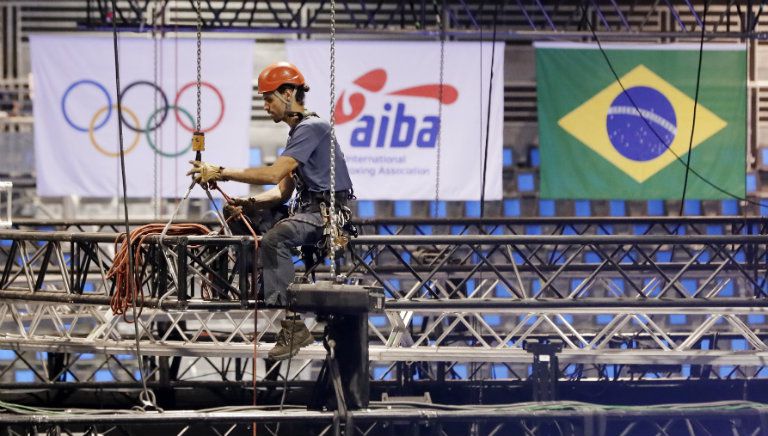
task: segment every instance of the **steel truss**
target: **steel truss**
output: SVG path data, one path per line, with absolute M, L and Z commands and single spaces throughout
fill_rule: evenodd
M 392 231 L 395 236 L 362 236 L 355 241 L 341 268 L 351 281 L 383 285 L 390 298 L 385 316 L 370 317 L 370 355 L 378 378 L 460 379 L 525 378 L 532 356 L 524 349 L 527 343 L 554 342 L 564 345 L 559 355 L 563 377 L 583 379 L 627 378 L 642 375 L 686 378 L 699 364 L 726 367 L 716 378 L 761 378 L 768 342 L 760 326 L 768 307 L 766 295 L 766 241 L 761 220 L 715 220 L 619 220 L 550 225 L 560 233 L 577 228 L 576 235 L 402 235 L 408 232 L 450 230 L 458 222 L 361 223 L 366 230 Z M 135 352 L 133 326 L 107 306 L 115 285 L 105 274 L 112 262 L 115 236 L 106 223 L 102 233 L 14 231 L 1 232 L 3 268 L 0 277 L 0 345 L 15 352 L 4 371 L 26 367 L 36 380 L 96 381 L 106 368 L 118 382 L 134 380 L 136 370 L 127 356 Z M 139 323 L 142 353 L 172 358 L 171 368 L 156 376 L 180 380 L 210 377 L 237 380 L 250 378 L 248 360 L 254 353 L 254 328 L 257 324 L 257 356 L 262 357 L 279 325 L 280 311 L 254 311 L 250 279 L 244 259 L 251 243 L 247 238 L 188 237 L 164 239 L 162 251 L 156 240 L 146 246 L 143 288 L 146 296 Z M 312 378 L 313 362 L 326 354 L 319 344 L 302 350 L 289 378 Z M 515 233 L 532 222 L 491 221 L 461 226 L 467 233 Z M 258 377 L 272 378 L 280 366 L 257 368 Z M 607 230 L 636 232 L 641 226 L 645 235 L 601 235 Z M 720 236 L 700 234 L 720 224 Z M 81 358 L 95 353 L 106 357 L 102 361 Z
M 350 412 L 345 416 L 330 412 L 253 410 L 196 412 L 135 413 L 66 413 L 55 415 L 0 415 L 0 423 L 6 424 L 9 435 L 56 434 L 134 434 L 138 429 L 144 434 L 192 434 L 199 435 L 250 434 L 253 425 L 257 425 L 260 434 L 278 434 L 280 426 L 289 435 L 301 428 L 302 434 L 334 435 L 384 435 L 397 434 L 468 435 L 472 434 L 495 435 L 509 434 L 542 435 L 564 434 L 577 435 L 603 435 L 607 434 L 636 435 L 716 434 L 757 435 L 765 431 L 765 424 L 761 418 L 762 408 L 757 405 L 722 404 L 718 407 L 654 408 L 605 407 L 570 402 L 541 405 L 529 403 L 521 405 L 482 407 L 434 407 L 417 403 L 393 404 L 379 403 L 370 410 Z
M 544 35 L 571 38 L 590 33 L 583 15 L 585 11 L 602 34 L 622 33 L 622 37 L 677 37 L 697 34 L 703 21 L 703 6 L 690 1 L 678 2 L 639 1 L 602 3 L 593 1 L 482 2 L 459 0 L 420 2 L 398 0 L 377 2 L 337 1 L 336 20 L 339 32 L 370 33 L 379 34 L 396 31 L 398 35 L 434 36 L 444 22 L 449 36 L 459 37 L 468 36 L 476 38 L 478 31 L 490 31 L 494 24 L 499 25 L 499 39 L 537 39 Z M 326 33 L 330 15 L 330 4 L 320 1 L 270 1 L 223 0 L 202 2 L 202 15 L 205 30 L 236 29 L 267 33 Z M 121 26 L 142 29 L 155 25 L 175 29 L 179 26 L 195 27 L 196 19 L 194 0 L 173 1 L 127 0 L 118 2 L 117 20 Z M 757 31 L 764 9 L 762 3 L 742 0 L 710 5 L 706 19 L 712 36 L 761 38 Z M 97 29 L 111 23 L 111 8 L 109 0 L 88 0 L 83 27 Z

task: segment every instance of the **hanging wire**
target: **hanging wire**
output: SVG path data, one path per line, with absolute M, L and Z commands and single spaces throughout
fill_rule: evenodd
M 117 99 L 118 121 L 118 137 L 123 200 L 125 235 L 128 240 L 130 233 L 130 228 L 127 201 L 127 180 L 125 166 L 125 157 L 122 124 L 122 95 L 120 81 L 120 69 L 118 45 L 118 37 L 116 21 L 116 0 L 111 1 L 113 20 L 113 45 Z M 135 255 L 132 246 L 128 242 L 128 273 L 127 288 L 132 300 L 133 320 L 137 361 L 140 373 L 140 378 L 142 385 L 142 391 L 140 395 L 140 400 L 145 408 L 158 409 L 154 393 L 148 389 L 147 384 L 143 358 L 140 346 L 140 336 L 137 317 L 137 288 L 136 277 L 133 264 Z
M 708 5 L 708 0 L 704 4 L 703 21 L 701 24 L 701 32 L 696 83 L 695 89 L 694 104 L 692 118 L 691 132 L 685 166 L 685 173 L 679 215 L 683 217 L 685 206 L 685 202 L 689 177 L 695 128 L 697 117 L 697 111 L 699 96 L 701 77 L 703 54 L 703 48 L 705 36 Z
M 488 95 L 488 99 L 486 119 L 486 126 L 484 150 L 482 169 L 481 189 L 480 198 L 480 218 L 484 218 L 485 214 L 485 196 L 487 173 L 487 164 L 489 147 L 490 131 L 490 126 L 492 103 L 492 97 L 495 60 L 495 51 L 497 39 L 497 24 L 500 4 L 497 3 L 495 9 L 493 16 L 493 29 L 489 84 Z

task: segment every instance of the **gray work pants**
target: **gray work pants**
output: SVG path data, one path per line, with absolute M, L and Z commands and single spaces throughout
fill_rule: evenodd
M 264 291 L 265 303 L 269 305 L 286 304 L 286 292 L 288 285 L 294 280 L 295 270 L 292 255 L 292 249 L 299 246 L 316 244 L 323 237 L 323 219 L 320 213 L 298 213 L 279 222 L 263 235 L 261 242 L 261 254 L 263 271 Z

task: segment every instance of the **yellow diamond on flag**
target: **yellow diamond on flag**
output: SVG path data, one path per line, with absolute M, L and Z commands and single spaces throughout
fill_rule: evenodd
M 619 79 L 626 90 L 625 94 L 618 81 L 613 83 L 560 119 L 558 125 L 639 183 L 643 182 L 663 169 L 677 159 L 675 155 L 682 157 L 688 152 L 693 118 L 694 100 L 643 65 L 639 65 Z M 705 107 L 698 103 L 696 114 L 696 123 L 692 147 L 696 147 L 725 127 L 727 123 Z

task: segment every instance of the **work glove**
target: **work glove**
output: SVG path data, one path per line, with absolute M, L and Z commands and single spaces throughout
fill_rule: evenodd
M 212 182 L 223 181 L 227 180 L 222 176 L 223 166 L 214 165 L 199 161 L 190 161 L 189 163 L 193 165 L 193 168 L 186 174 L 193 177 L 194 181 L 202 185 L 206 185 Z

